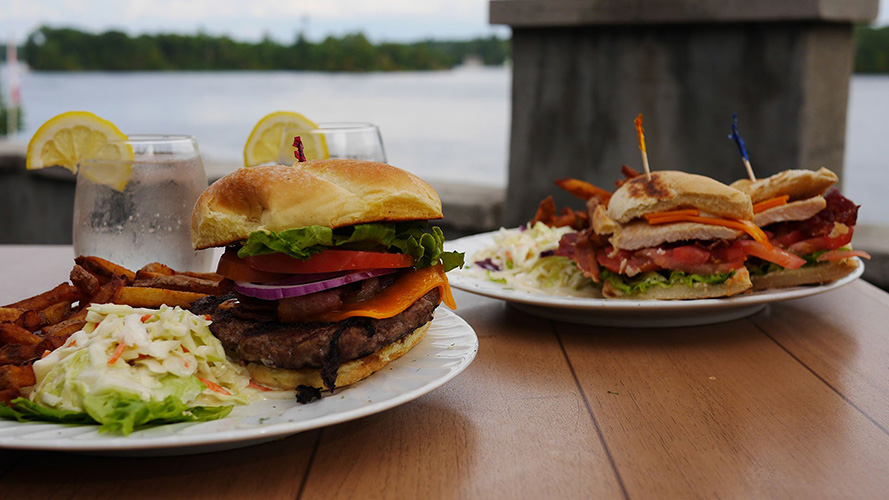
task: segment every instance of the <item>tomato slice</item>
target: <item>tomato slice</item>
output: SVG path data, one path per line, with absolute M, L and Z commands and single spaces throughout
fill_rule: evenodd
M 845 259 L 853 257 L 858 257 L 867 259 L 871 258 L 870 254 L 861 250 L 829 250 L 815 259 L 820 262 Z
M 612 248 L 606 248 L 596 252 L 597 261 L 603 267 L 616 274 L 624 274 L 631 276 L 651 271 L 657 270 L 661 267 L 647 256 L 642 256 L 638 255 L 634 252 L 626 250 L 621 250 L 614 252 Z
M 729 245 L 718 245 L 711 249 L 711 257 L 715 262 L 726 263 L 732 263 L 732 268 L 736 269 L 742 266 L 747 257 L 745 256 L 747 255 L 743 248 L 739 244 L 739 240 L 733 240 Z
M 276 273 L 300 274 L 329 272 L 347 270 L 380 269 L 403 268 L 413 266 L 414 261 L 411 255 L 391 253 L 328 249 L 303 260 L 279 253 L 246 257 L 242 260 L 255 270 Z
M 672 256 L 675 261 L 682 264 L 701 264 L 710 259 L 710 252 L 695 245 L 685 245 L 674 248 L 673 251 Z
M 266 272 L 252 268 L 242 259 L 238 257 L 236 251 L 227 250 L 220 258 L 217 268 L 217 273 L 230 279 L 236 281 L 244 281 L 260 283 L 264 283 L 278 281 L 287 277 L 286 274 L 271 272 Z
M 737 242 L 744 250 L 748 254 L 776 264 L 788 269 L 797 269 L 803 266 L 806 261 L 800 257 L 792 253 L 774 246 L 770 248 L 757 241 L 749 240 L 740 240 Z
M 804 232 L 800 230 L 793 230 L 770 238 L 773 244 L 777 245 L 783 248 L 786 248 L 807 238 Z
M 832 238 L 829 235 L 819 236 L 797 242 L 789 246 L 788 250 L 800 255 L 806 255 L 821 250 L 832 250 L 837 249 L 850 243 L 853 235 L 853 229 L 849 228 L 847 232 Z
M 652 248 L 640 250 L 635 253 L 636 258 L 648 258 L 657 265 L 659 269 L 682 271 L 688 273 L 706 275 L 732 271 L 743 266 L 743 252 L 739 252 L 740 258 L 729 261 L 725 261 L 718 259 L 715 253 L 698 245 L 685 245 L 680 247 L 670 248 Z

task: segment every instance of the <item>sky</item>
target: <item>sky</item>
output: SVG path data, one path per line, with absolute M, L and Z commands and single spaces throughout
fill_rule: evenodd
M 505 37 L 509 35 L 509 27 L 489 25 L 487 0 L 225 0 L 0 0 L 0 34 L 5 42 L 11 35 L 21 44 L 32 31 L 45 24 L 54 27 L 69 27 L 98 33 L 115 28 L 133 35 L 148 33 L 177 33 L 192 34 L 199 31 L 212 35 L 226 35 L 241 41 L 259 41 L 266 35 L 279 42 L 292 42 L 298 32 L 303 31 L 310 40 L 318 41 L 329 35 L 340 36 L 344 34 L 362 32 L 374 42 L 387 41 L 407 42 L 433 38 L 441 40 L 460 40 L 495 34 Z
M 11 36 L 21 44 L 30 32 L 45 24 L 54 27 L 71 27 L 96 33 L 116 29 L 135 35 L 146 33 L 174 33 L 192 34 L 199 31 L 212 35 L 227 35 L 237 40 L 258 41 L 266 35 L 279 42 L 292 42 L 298 32 L 303 31 L 310 40 L 318 41 L 329 35 L 339 36 L 350 33 L 362 32 L 374 42 L 387 41 L 408 42 L 431 38 L 456 40 L 496 34 L 505 37 L 509 35 L 509 27 L 488 24 L 488 0 L 179 0 L 0 0 L 0 39 L 7 40 Z M 876 25 L 889 25 L 889 0 L 880 0 L 880 13 Z

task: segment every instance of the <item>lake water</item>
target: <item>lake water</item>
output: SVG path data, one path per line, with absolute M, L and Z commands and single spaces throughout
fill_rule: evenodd
M 317 122 L 362 121 L 377 123 L 381 128 L 390 163 L 432 180 L 459 181 L 495 186 L 505 186 L 508 157 L 511 73 L 508 68 L 469 68 L 448 71 L 353 74 L 294 72 L 63 73 L 26 72 L 20 76 L 27 129 L 20 136 L 25 142 L 42 122 L 61 112 L 74 109 L 89 110 L 114 122 L 126 133 L 179 133 L 195 135 L 208 165 L 241 163 L 244 143 L 254 124 L 267 113 L 277 110 L 295 110 Z M 889 129 L 889 76 L 854 76 L 851 88 L 844 181 L 845 194 L 863 206 L 860 217 L 861 222 L 885 224 L 882 214 L 889 212 L 889 199 L 883 190 L 889 185 L 889 172 L 882 147 Z
M 208 164 L 218 161 L 242 164 L 244 143 L 256 122 L 270 111 L 283 110 L 298 111 L 316 122 L 373 122 L 380 126 L 390 163 L 429 179 L 466 180 L 488 185 L 505 185 L 509 121 L 510 72 L 502 68 L 470 68 L 452 71 L 346 74 L 299 72 L 262 72 L 26 73 L 21 79 L 23 107 L 27 126 L 22 135 L 28 139 L 44 121 L 61 112 L 76 109 L 89 110 L 115 123 L 124 133 L 166 133 L 194 135 Z

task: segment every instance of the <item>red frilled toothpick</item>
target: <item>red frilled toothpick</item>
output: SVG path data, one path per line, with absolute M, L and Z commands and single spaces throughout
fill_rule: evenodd
M 295 159 L 299 162 L 306 162 L 307 159 L 304 153 L 304 147 L 300 136 L 295 136 L 292 146 L 296 148 L 294 152 Z
M 640 113 L 634 121 L 638 136 L 639 146 L 641 153 L 644 170 L 648 181 L 651 181 L 651 176 L 644 136 L 644 130 L 642 125 L 643 115 Z

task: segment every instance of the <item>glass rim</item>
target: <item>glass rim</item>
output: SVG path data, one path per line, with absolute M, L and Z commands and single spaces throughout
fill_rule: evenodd
M 379 132 L 379 126 L 369 122 L 325 122 L 317 124 L 315 128 L 303 131 L 307 133 L 321 134 L 335 132 Z M 283 131 L 286 133 L 289 130 L 299 129 L 299 127 L 285 127 Z
M 137 163 L 144 162 L 146 157 L 181 155 L 193 155 L 200 156 L 197 140 L 194 136 L 182 134 L 131 134 L 126 139 L 115 137 L 109 138 L 102 142 L 103 146 L 94 151 L 86 153 L 80 160 L 79 164 L 114 164 L 122 161 Z M 124 157 L 117 155 L 105 156 L 102 152 L 105 148 L 112 148 L 119 151 L 124 149 L 130 153 Z
M 191 142 L 197 142 L 194 136 L 183 134 L 132 134 L 127 136 L 127 139 L 115 138 L 107 139 L 105 143 L 114 143 L 155 144 L 166 143 L 164 144 Z

